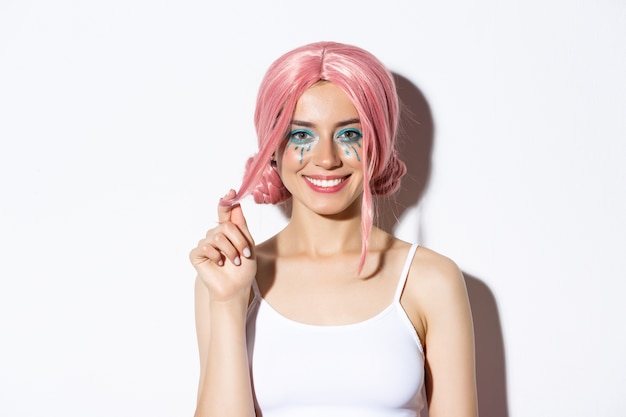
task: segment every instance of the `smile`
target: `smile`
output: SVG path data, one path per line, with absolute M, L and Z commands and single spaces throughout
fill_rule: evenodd
M 318 187 L 327 188 L 334 187 L 338 185 L 346 179 L 347 178 L 340 178 L 328 180 L 324 179 L 321 180 L 308 177 L 305 177 L 307 181 Z

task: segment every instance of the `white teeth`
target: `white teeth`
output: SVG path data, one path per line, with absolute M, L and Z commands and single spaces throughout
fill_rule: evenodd
M 307 180 L 316 186 L 324 188 L 333 187 L 337 186 L 338 185 L 345 180 L 343 178 L 330 180 L 321 180 L 308 177 L 305 177 Z

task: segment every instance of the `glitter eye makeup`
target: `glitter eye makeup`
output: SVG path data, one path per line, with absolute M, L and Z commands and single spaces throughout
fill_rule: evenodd
M 360 130 L 355 128 L 346 128 L 341 130 L 341 131 L 337 133 L 336 137 L 338 140 L 351 142 L 358 141 L 362 138 L 362 134 Z
M 299 152 L 299 161 L 301 165 L 303 162 L 304 152 L 310 152 L 312 145 L 318 138 L 314 133 L 307 129 L 295 129 L 290 132 L 288 138 L 288 143 L 285 152 L 291 146 L 293 146 L 294 150 Z
M 310 152 L 312 148 L 319 140 L 319 136 L 307 129 L 295 129 L 288 133 L 288 142 L 285 151 L 292 147 L 294 151 L 298 152 L 300 165 L 303 163 L 304 156 L 304 152 Z M 344 153 L 348 157 L 356 157 L 357 161 L 361 161 L 358 151 L 361 147 L 362 132 L 358 129 L 353 127 L 349 127 L 341 130 L 334 135 L 334 139 L 341 147 Z
M 296 129 L 291 131 L 289 135 L 289 140 L 290 144 L 298 145 L 307 144 L 313 142 L 317 138 L 314 133 L 307 129 Z
M 351 157 L 353 152 L 356 159 L 360 162 L 360 157 L 358 153 L 357 148 L 361 148 L 361 144 L 362 134 L 360 130 L 355 128 L 346 128 L 337 133 L 336 138 L 341 144 L 343 149 L 346 156 Z

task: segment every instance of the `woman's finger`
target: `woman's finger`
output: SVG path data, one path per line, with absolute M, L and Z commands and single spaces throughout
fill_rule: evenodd
M 228 204 L 224 204 L 224 201 L 231 200 L 236 197 L 236 192 L 231 188 L 228 193 L 222 198 L 218 204 L 218 210 L 217 208 L 218 216 L 218 222 L 221 223 L 229 222 L 231 218 L 231 212 L 233 208 L 239 204 L 232 205 Z
M 232 205 L 224 204 L 224 200 L 231 200 L 235 198 L 237 193 L 232 188 L 220 201 L 218 205 L 218 220 L 221 226 L 226 230 L 226 234 L 232 243 L 237 249 L 240 255 L 248 258 L 252 256 L 254 241 L 248 229 L 247 223 L 240 204 L 236 203 Z M 233 230 L 229 225 L 235 225 L 238 229 L 237 231 Z M 243 233 L 243 239 L 240 237 Z
M 231 245 L 235 248 L 239 255 L 249 258 L 251 255 L 251 247 L 254 245 L 250 243 L 250 238 L 246 235 L 247 229 L 245 231 L 241 230 L 239 226 L 231 222 L 229 222 L 220 225 L 219 227 L 223 234 L 229 241 Z M 229 255 L 228 257 L 232 259 Z
M 248 244 L 252 247 L 254 246 L 254 242 L 248 228 L 247 222 L 243 213 L 242 207 L 238 204 L 232 207 L 230 215 L 230 221 L 238 227 L 245 236 L 248 241 Z
M 202 239 L 198 244 L 190 253 L 189 257 L 191 261 L 192 265 L 197 266 L 207 261 L 207 260 L 219 265 L 223 265 L 223 254 L 214 247 L 208 243 L 206 239 Z
M 244 249 L 247 245 L 245 237 L 241 233 L 235 225 L 230 224 L 230 227 L 235 229 L 236 231 L 228 234 L 224 233 L 219 233 L 213 236 L 210 241 L 209 244 L 218 250 L 235 265 L 241 265 L 241 256 L 243 255 Z M 229 227 L 226 225 L 222 225 L 222 230 Z M 238 242 L 239 248 L 234 242 Z

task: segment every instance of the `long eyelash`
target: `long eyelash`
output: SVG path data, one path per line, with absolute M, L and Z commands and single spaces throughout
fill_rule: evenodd
M 311 131 L 304 129 L 295 129 L 289 133 L 288 138 L 289 140 L 293 140 L 295 135 L 302 133 L 308 136 L 312 139 L 316 137 L 315 136 Z M 299 138 L 294 140 L 301 141 L 308 140 L 308 138 L 306 139 L 299 139 Z
M 363 136 L 362 132 L 359 129 L 355 128 L 346 128 L 337 133 L 337 137 L 340 137 L 344 135 L 348 132 L 352 132 L 359 136 L 358 138 L 349 139 L 347 140 L 355 141 L 360 140 Z

